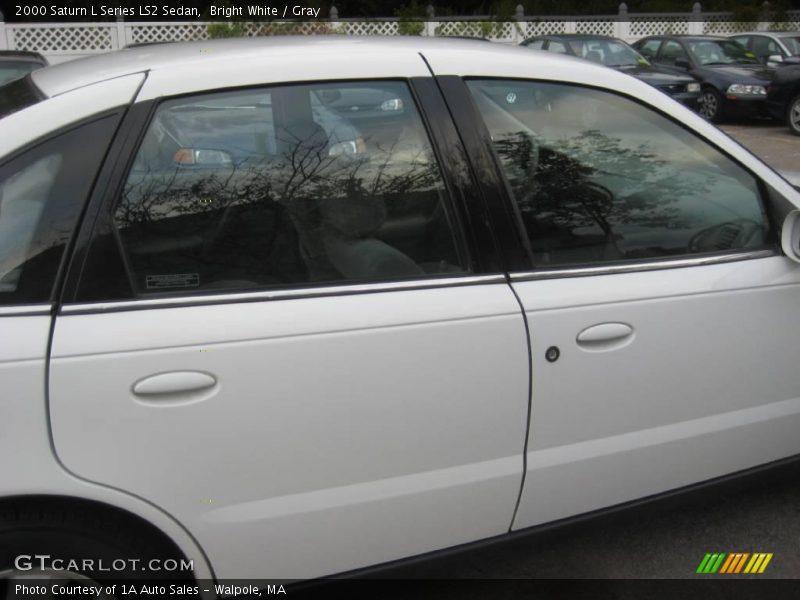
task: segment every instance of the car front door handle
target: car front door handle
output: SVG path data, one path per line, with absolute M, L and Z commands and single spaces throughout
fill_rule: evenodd
M 633 327 L 627 324 L 619 322 L 611 322 L 594 325 L 585 329 L 578 334 L 576 340 L 579 346 L 587 350 L 604 350 L 615 349 L 625 345 L 632 340 L 634 331 Z
M 152 399 L 158 396 L 171 397 L 178 395 L 203 391 L 216 385 L 218 380 L 210 373 L 195 371 L 175 371 L 162 373 L 146 377 L 136 382 L 133 386 L 132 390 L 135 395 Z

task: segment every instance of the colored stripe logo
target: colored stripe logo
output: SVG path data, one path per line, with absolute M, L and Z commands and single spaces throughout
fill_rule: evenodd
M 773 557 L 773 553 L 707 553 L 696 570 L 697 574 L 763 574 L 767 566 Z

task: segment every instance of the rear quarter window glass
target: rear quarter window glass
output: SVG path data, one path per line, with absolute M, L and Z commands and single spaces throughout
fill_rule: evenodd
M 46 302 L 51 299 L 57 271 L 81 210 L 97 173 L 118 120 L 118 115 L 111 115 L 78 127 L 37 145 L 0 165 L 0 305 Z

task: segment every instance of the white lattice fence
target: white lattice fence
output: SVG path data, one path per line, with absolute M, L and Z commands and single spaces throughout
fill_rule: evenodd
M 70 52 L 91 53 L 108 51 L 115 48 L 113 36 L 115 32 L 114 25 L 85 24 L 77 25 L 61 25 L 44 27 L 20 25 L 14 27 L 14 37 L 15 49 L 34 51 L 46 54 L 53 52 Z
M 630 37 L 635 38 L 639 38 L 654 35 L 665 35 L 689 34 L 689 19 L 686 17 L 672 17 L 668 18 L 648 17 L 639 17 L 630 19 Z
M 278 22 L 256 23 L 248 23 L 246 31 L 247 35 L 251 37 L 274 35 L 305 35 L 328 34 L 334 32 L 331 23 L 322 21 L 315 21 L 313 22 Z
M 523 37 L 527 38 L 532 36 L 564 34 L 567 29 L 567 21 L 563 20 L 536 20 L 534 21 L 527 21 L 520 24 L 523 29 Z
M 208 38 L 208 29 L 205 23 L 189 23 L 177 22 L 175 23 L 148 23 L 130 24 L 126 25 L 128 33 L 128 37 L 129 43 L 145 43 L 200 40 Z
M 703 34 L 715 34 L 724 35 L 747 31 L 756 30 L 759 26 L 758 22 L 731 21 L 729 15 L 707 15 L 703 23 Z
M 511 22 L 477 21 L 447 21 L 445 22 L 440 22 L 435 29 L 435 35 L 440 36 L 453 36 L 484 37 L 498 40 L 511 39 L 514 34 L 516 24 Z
M 351 22 L 342 22 L 338 24 L 337 32 L 350 35 L 380 35 L 393 36 L 400 35 L 399 24 L 397 21 L 355 21 Z
M 621 9 L 619 15 L 586 16 L 580 17 L 553 16 L 534 18 L 519 14 L 517 21 L 494 21 L 487 17 L 433 20 L 422 23 L 404 24 L 395 19 L 367 21 L 359 20 L 323 20 L 303 22 L 272 21 L 232 24 L 232 33 L 242 33 L 250 37 L 283 34 L 305 35 L 333 33 L 364 36 L 369 35 L 397 36 L 407 32 L 427 36 L 465 36 L 485 38 L 498 42 L 517 43 L 532 36 L 577 33 L 617 36 L 630 41 L 650 35 L 667 34 L 730 34 L 748 30 L 800 30 L 800 11 L 788 11 L 780 22 L 734 22 L 728 13 L 701 13 L 699 7 L 693 13 L 643 14 L 627 14 Z M 208 39 L 210 23 L 196 22 L 133 22 L 58 24 L 14 24 L 0 22 L 0 49 L 36 50 L 56 62 L 116 49 L 132 44 L 200 40 Z
M 613 19 L 603 19 L 601 20 L 577 20 L 575 23 L 575 33 L 582 34 L 602 35 L 613 36 L 615 32 L 614 30 L 615 22 Z

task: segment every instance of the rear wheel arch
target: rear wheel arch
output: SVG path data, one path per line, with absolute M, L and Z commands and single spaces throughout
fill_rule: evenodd
M 87 539 L 96 542 L 99 547 L 113 548 L 124 555 L 130 553 L 129 558 L 154 557 L 171 558 L 183 565 L 190 564 L 189 559 L 171 537 L 148 520 L 127 510 L 100 501 L 71 496 L 47 495 L 23 495 L 0 498 L 0 572 L 13 567 L 16 555 L 31 555 L 36 553 L 34 546 L 44 539 L 74 540 L 81 548 Z M 195 566 L 191 571 L 180 571 L 184 578 L 196 578 Z M 36 540 L 30 547 L 18 544 L 25 539 Z M 79 554 L 68 558 L 80 559 L 85 558 Z

